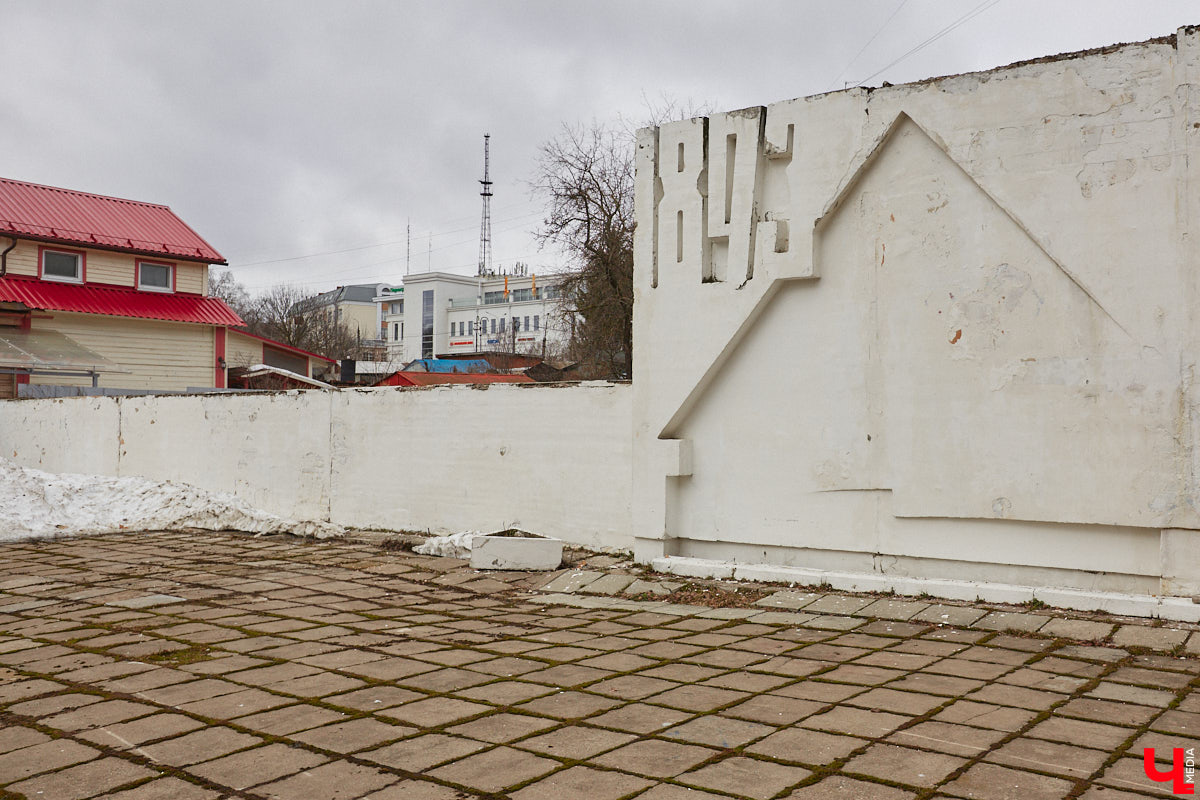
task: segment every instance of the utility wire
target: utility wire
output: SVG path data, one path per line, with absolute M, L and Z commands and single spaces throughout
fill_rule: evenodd
M 238 268 L 257 266 L 294 261 L 323 256 L 336 255 L 404 243 L 404 239 L 394 241 L 380 242 L 336 250 L 312 253 L 236 264 Z M 542 209 L 517 216 L 499 220 L 500 223 L 520 220 L 526 220 L 543 214 Z M 433 238 L 473 229 L 467 227 L 438 232 L 440 233 L 430 234 Z M 439 245 L 438 249 L 453 245 Z
M 855 84 L 861 86 L 897 64 L 918 52 L 998 4 L 1001 0 L 984 0 L 970 11 L 880 69 Z
M 902 0 L 891 14 L 840 72 L 831 84 L 831 89 L 836 89 L 838 83 L 847 72 L 878 37 L 904 7 L 908 2 L 908 0 Z

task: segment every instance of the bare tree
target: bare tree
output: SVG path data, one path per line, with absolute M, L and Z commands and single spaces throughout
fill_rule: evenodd
M 237 313 L 250 327 L 255 314 L 254 302 L 245 287 L 234 278 L 232 271 L 226 270 L 221 272 L 209 271 L 209 295 L 221 299 Z
M 544 244 L 558 245 L 573 262 L 574 269 L 560 285 L 564 313 L 579 316 L 571 347 L 575 358 L 602 366 L 611 376 L 629 376 L 632 368 L 633 252 L 633 144 L 627 130 L 594 124 L 589 127 L 564 125 L 558 136 L 543 145 L 533 189 L 548 200 L 547 214 L 538 236 Z
M 253 296 L 227 271 L 215 277 L 210 275 L 210 294 L 225 301 L 246 322 L 245 331 L 334 359 L 358 357 L 360 348 L 358 338 L 345 324 L 336 319 L 336 314 L 333 306 L 317 306 L 312 301 L 312 296 L 292 285 L 284 284 L 275 285 L 257 296 Z
M 354 333 L 336 317 L 335 307 L 328 305 L 318 305 L 313 302 L 313 297 L 288 284 L 281 284 L 270 288 L 255 300 L 255 310 L 259 329 L 256 333 L 289 345 L 335 359 L 358 357 L 359 342 Z
M 594 377 L 629 377 L 632 373 L 634 175 L 635 125 L 620 119 L 614 124 L 564 125 L 556 137 L 543 144 L 532 189 L 548 201 L 547 215 L 538 234 L 542 244 L 558 245 L 572 262 L 573 270 L 561 284 L 563 317 L 559 324 L 571 326 L 572 334 L 567 356 L 582 363 Z M 656 102 L 643 96 L 648 118 L 640 125 L 650 125 L 707 114 L 707 109 L 689 101 L 682 103 L 664 96 Z

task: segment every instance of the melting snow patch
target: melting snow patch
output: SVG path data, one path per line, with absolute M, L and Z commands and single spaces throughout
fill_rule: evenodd
M 188 484 L 133 477 L 120 478 L 73 474 L 57 474 L 21 467 L 6 459 L 0 460 L 0 541 L 84 534 L 97 534 L 146 530 L 202 529 L 215 531 L 230 530 L 260 534 L 271 533 L 290 533 L 324 538 L 342 534 L 342 529 L 324 522 L 291 520 L 254 508 L 232 494 L 204 490 Z

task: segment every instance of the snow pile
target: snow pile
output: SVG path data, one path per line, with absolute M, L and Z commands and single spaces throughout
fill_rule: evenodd
M 132 477 L 120 478 L 73 474 L 56 474 L 22 467 L 0 457 L 0 541 L 68 535 L 112 533 L 121 531 L 200 529 L 216 531 L 231 530 L 255 533 L 290 533 L 323 538 L 342 534 L 342 529 L 323 522 L 289 520 L 252 507 L 232 494 L 206 491 L 188 484 Z
M 423 555 L 464 559 L 470 557 L 474 537 L 482 535 L 479 531 L 468 531 L 445 536 L 433 537 L 421 544 L 413 547 L 415 553 Z

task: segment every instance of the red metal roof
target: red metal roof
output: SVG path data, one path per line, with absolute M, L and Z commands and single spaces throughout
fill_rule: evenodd
M 534 383 L 532 379 L 523 374 L 458 373 L 438 373 L 397 371 L 377 382 L 374 386 L 422 386 L 448 384 L 482 384 L 505 383 Z
M 0 301 L 20 303 L 32 309 L 73 312 L 227 326 L 239 326 L 244 324 L 240 317 L 220 299 L 201 295 L 146 292 L 128 288 L 88 284 L 71 284 L 8 276 L 0 280 Z
M 0 178 L 0 233 L 57 242 L 221 264 L 227 263 L 222 256 L 166 206 L 99 195 Z

